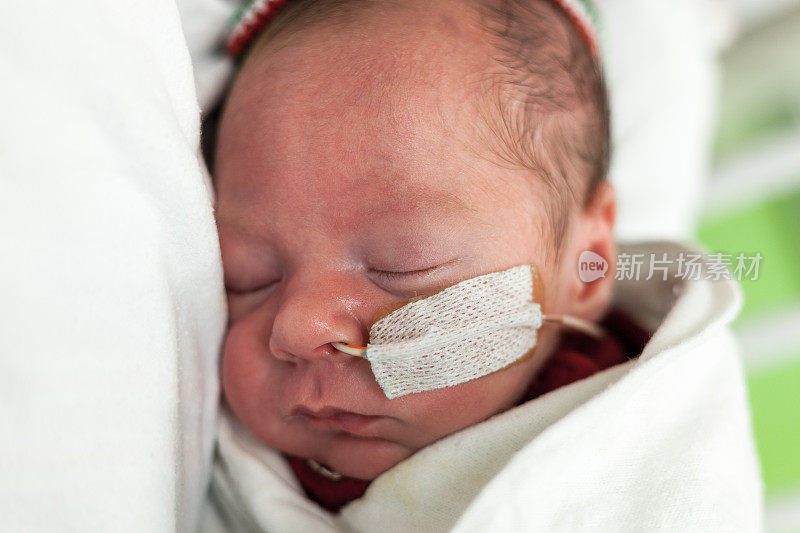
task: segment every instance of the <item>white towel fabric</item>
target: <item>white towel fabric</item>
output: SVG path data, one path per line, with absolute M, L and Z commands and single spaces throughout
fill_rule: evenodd
M 224 43 L 229 22 L 241 0 L 176 0 L 190 54 L 193 62 L 198 101 L 203 112 L 210 111 L 219 100 L 233 71 L 233 65 L 224 50 Z
M 438 441 L 376 478 L 363 497 L 346 505 L 337 517 L 305 498 L 287 463 L 227 413 L 221 421 L 219 455 L 203 529 L 207 533 L 257 531 L 274 532 L 393 531 L 478 533 L 487 531 L 676 532 L 754 532 L 762 530 L 762 489 L 752 437 L 740 358 L 727 326 L 741 306 L 737 285 L 728 281 L 662 281 L 659 274 L 650 281 L 621 281 L 616 294 L 618 307 L 656 330 L 640 357 L 564 387 Z M 667 253 L 674 259 L 686 248 L 663 242 L 628 246 L 628 253 Z
M 704 194 L 709 172 L 709 155 L 716 110 L 718 82 L 718 53 L 731 39 L 734 28 L 734 13 L 727 0 L 595 0 L 603 20 L 601 33 L 611 109 L 613 152 L 609 177 L 615 186 L 618 202 L 616 234 L 620 240 L 663 239 L 684 240 L 692 237 L 698 209 Z
M 135 2 L 14 0 L 3 2 L 0 30 L 0 249 L 0 514 L 3 531 L 157 532 L 194 530 L 209 471 L 218 396 L 216 360 L 224 328 L 225 306 L 220 257 L 205 169 L 198 157 L 199 117 L 190 62 L 175 5 L 161 0 L 143 0 Z

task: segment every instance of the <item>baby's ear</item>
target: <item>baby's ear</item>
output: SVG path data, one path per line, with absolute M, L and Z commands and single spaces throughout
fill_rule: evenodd
M 577 218 L 570 249 L 565 255 L 563 267 L 570 273 L 571 314 L 592 321 L 600 320 L 607 311 L 612 299 L 616 266 L 616 245 L 614 239 L 614 229 L 616 210 L 615 192 L 611 184 L 604 180 L 596 187 L 592 196 Z

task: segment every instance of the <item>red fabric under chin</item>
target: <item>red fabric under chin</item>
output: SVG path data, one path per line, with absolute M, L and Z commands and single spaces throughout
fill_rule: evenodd
M 520 405 L 553 390 L 592 375 L 600 371 L 624 362 L 639 355 L 650 337 L 649 333 L 624 314 L 613 311 L 600 323 L 610 334 L 599 341 L 577 333 L 564 333 L 559 347 L 531 382 L 526 392 L 515 405 Z M 370 481 L 344 477 L 338 480 L 332 480 L 313 470 L 303 458 L 285 455 L 294 473 L 308 497 L 330 511 L 336 512 L 349 502 L 361 497 L 368 488 Z
M 284 454 L 298 480 L 303 487 L 307 497 L 329 510 L 335 512 L 348 503 L 361 497 L 367 489 L 371 481 L 344 477 L 338 480 L 333 480 L 326 477 L 313 470 L 304 459 Z

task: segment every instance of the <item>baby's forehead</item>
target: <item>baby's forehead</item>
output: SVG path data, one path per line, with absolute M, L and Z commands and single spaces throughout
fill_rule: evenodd
M 404 174 L 422 175 L 429 174 L 439 179 L 453 167 L 462 173 L 478 149 L 476 135 L 483 126 L 475 95 L 481 75 L 474 73 L 478 59 L 468 53 L 462 58 L 444 53 L 441 40 L 434 35 L 422 36 L 434 43 L 429 46 L 417 35 L 396 25 L 390 25 L 380 42 L 357 40 L 347 33 L 324 30 L 277 48 L 261 47 L 247 60 L 235 83 L 225 111 L 220 142 L 220 162 L 225 158 L 225 152 L 248 153 L 265 152 L 265 165 L 321 165 L 333 159 L 348 159 L 353 167 L 366 166 L 365 170 L 403 179 Z M 402 47 L 392 44 L 402 36 Z
M 285 184 L 306 179 L 309 167 L 328 183 L 346 184 L 358 179 L 389 180 L 393 192 L 410 176 L 409 183 L 460 180 L 459 186 L 513 205 L 538 197 L 554 194 L 552 190 L 536 186 L 535 180 L 510 177 L 510 170 L 532 174 L 514 163 L 514 153 L 502 153 L 508 144 L 513 149 L 513 126 L 498 120 L 507 95 L 500 94 L 504 84 L 485 11 L 463 8 L 478 3 L 448 2 L 369 3 L 392 9 L 359 12 L 357 16 L 329 25 L 320 20 L 267 42 L 257 43 L 238 76 L 226 111 L 218 159 L 224 167 L 225 160 L 245 152 L 263 176 L 280 176 L 285 182 L 263 186 L 281 188 L 297 197 L 301 189 Z
M 394 6 L 389 13 L 382 11 L 377 16 L 368 10 L 346 24 L 326 25 L 320 22 L 264 43 L 258 42 L 244 64 L 236 82 L 259 86 L 267 99 L 272 92 L 278 103 L 289 94 L 314 93 L 321 107 L 336 102 L 373 108 L 405 106 L 429 113 L 442 111 L 442 104 L 463 101 L 485 78 L 493 63 L 490 57 L 490 48 L 473 18 L 463 13 L 449 13 L 438 6 L 439 16 L 427 16 L 419 21 L 419 14 L 408 7 L 399 7 L 391 2 L 381 6 Z M 434 103 L 441 109 L 431 108 Z

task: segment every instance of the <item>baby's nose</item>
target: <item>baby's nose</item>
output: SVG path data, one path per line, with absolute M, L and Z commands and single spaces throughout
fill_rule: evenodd
M 351 283 L 338 277 L 329 276 L 325 277 L 316 276 L 314 280 L 297 278 L 288 280 L 281 300 L 274 316 L 269 342 L 270 353 L 278 359 L 297 362 L 301 360 L 337 359 L 346 360 L 354 358 L 335 349 L 330 343 L 337 342 L 345 342 L 357 344 L 366 340 L 362 332 L 363 328 L 357 317 L 357 303 L 353 299 L 354 290 Z

